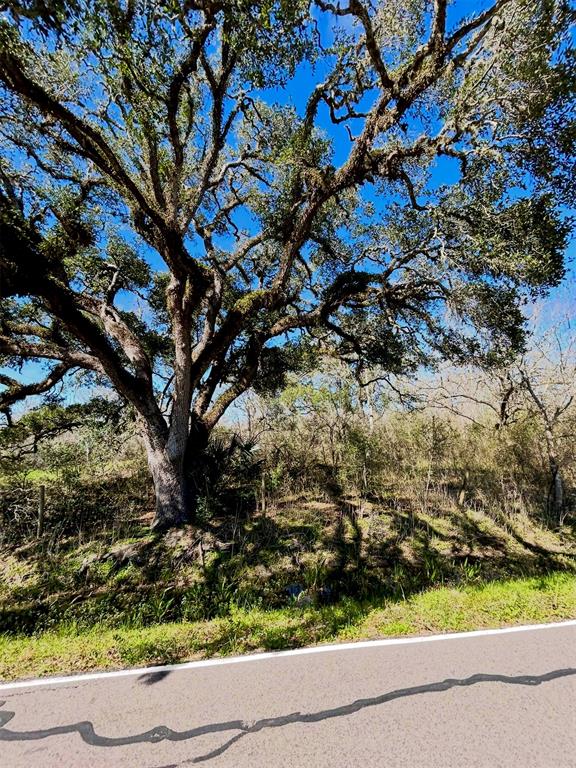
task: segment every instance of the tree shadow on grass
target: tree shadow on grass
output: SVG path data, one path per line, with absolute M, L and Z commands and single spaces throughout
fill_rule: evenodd
M 566 562 L 558 558 L 563 553 L 547 549 L 524 539 L 506 520 L 495 521 L 488 517 L 480 522 L 465 508 L 442 511 L 443 524 L 435 521 L 434 515 L 426 514 L 392 505 L 385 510 L 387 529 L 385 537 L 366 541 L 365 561 L 375 575 L 374 586 L 380 585 L 385 594 L 404 598 L 431 586 L 494 580 L 545 574 L 555 570 L 567 569 Z M 512 540 L 521 546 L 514 546 Z
M 87 579 L 64 551 L 49 559 L 36 552 L 28 562 L 36 577 L 22 582 L 0 608 L 0 620 L 5 631 L 30 633 L 52 625 L 63 616 L 88 622 L 105 617 L 120 621 L 123 614 L 150 623 L 185 618 L 193 620 L 223 615 L 234 600 L 241 606 L 283 607 L 292 603 L 288 585 L 305 591 L 306 602 L 336 602 L 346 595 L 363 601 L 384 598 L 401 599 L 432 586 L 483 582 L 544 574 L 555 570 L 570 570 L 569 546 L 563 553 L 526 539 L 508 516 L 477 516 L 463 505 L 421 511 L 405 500 L 392 499 L 363 511 L 358 501 L 347 498 L 337 479 L 328 474 L 325 480 L 329 501 L 324 497 L 321 507 L 303 505 L 267 515 L 255 515 L 248 523 L 225 518 L 214 522 L 207 568 L 201 560 L 192 534 L 181 564 L 202 571 L 196 594 L 188 596 L 185 585 L 175 587 L 181 562 L 166 541 L 148 537 L 123 543 L 93 560 L 94 578 Z M 199 606 L 196 614 L 180 610 L 184 604 Z M 281 647 L 280 637 L 270 639 L 273 648 Z

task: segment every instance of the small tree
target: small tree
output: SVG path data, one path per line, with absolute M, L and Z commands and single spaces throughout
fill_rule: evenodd
M 377 364 L 391 372 L 405 372 L 435 357 L 496 359 L 522 345 L 521 295 L 559 282 L 568 227 L 558 215 L 558 204 L 574 201 L 573 61 L 569 47 L 572 10 L 555 0 L 492 0 L 467 17 L 467 1 L 449 1 L 201 0 L 34 2 L 5 2 L 0 24 L 0 82 L 2 86 L 0 190 L 0 349 L 4 365 L 17 370 L 25 360 L 35 362 L 38 381 L 24 383 L 16 374 L 3 374 L 0 406 L 5 409 L 30 395 L 45 393 L 76 370 L 86 371 L 132 407 L 145 446 L 156 493 L 156 526 L 162 528 L 189 520 L 194 510 L 194 468 L 212 430 L 238 396 L 251 387 L 274 389 L 313 347 L 327 347 L 352 365 Z M 273 88 L 291 93 L 297 106 L 273 103 Z
M 518 389 L 524 396 L 525 408 L 540 422 L 544 435 L 545 454 L 550 476 L 549 506 L 555 521 L 562 524 L 566 513 L 566 485 L 564 475 L 563 443 L 573 447 L 573 432 L 568 418 L 575 412 L 576 384 L 576 336 L 573 328 L 574 318 L 566 317 L 545 329 L 533 337 L 530 349 L 518 362 L 515 371 Z
M 539 442 L 549 478 L 548 506 L 555 521 L 562 524 L 567 511 L 566 465 L 574 458 L 573 443 L 573 420 L 576 414 L 576 335 L 574 329 L 574 307 L 570 305 L 570 298 L 561 296 L 561 314 L 559 318 L 551 301 L 532 307 L 529 326 L 530 332 L 526 349 L 505 367 L 488 369 L 470 368 L 463 370 L 448 369 L 439 372 L 432 379 L 415 386 L 413 394 L 425 406 L 441 409 L 473 422 L 477 425 L 500 430 L 500 434 L 506 434 L 506 428 L 517 422 L 525 420 L 538 425 Z

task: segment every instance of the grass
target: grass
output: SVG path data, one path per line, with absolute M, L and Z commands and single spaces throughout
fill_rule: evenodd
M 536 515 L 479 504 L 460 505 L 440 489 L 429 497 L 428 507 L 420 508 L 412 498 L 359 502 L 354 498 L 336 501 L 309 493 L 280 499 L 263 514 L 215 517 L 207 529 L 186 528 L 158 537 L 150 534 L 141 517 L 141 490 L 135 478 L 131 483 L 119 483 L 112 493 L 107 486 L 79 486 L 57 515 L 55 507 L 47 517 L 45 535 L 38 540 L 24 527 L 2 545 L 0 558 L 0 678 L 7 679 L 174 662 L 221 655 L 282 649 L 324 643 L 553 621 L 576 617 L 576 531 L 573 523 L 552 529 Z M 108 516 L 104 524 L 100 510 L 105 501 Z M 82 516 L 75 514 L 81 501 Z
M 496 582 L 476 586 L 444 587 L 425 590 L 403 600 L 382 600 L 362 601 L 345 599 L 333 605 L 321 607 L 289 607 L 276 610 L 246 610 L 232 609 L 229 615 L 207 621 L 160 623 L 142 627 L 110 627 L 98 625 L 88 628 L 73 623 L 32 636 L 0 635 L 0 676 L 2 680 L 133 666 L 169 663 L 214 656 L 299 647 L 312 644 L 442 632 L 462 631 L 527 623 L 539 623 L 576 618 L 576 575 L 569 573 L 553 573 L 544 576 Z
M 246 519 L 214 518 L 210 529 L 185 528 L 158 539 L 137 519 L 126 528 L 119 526 L 97 531 L 58 533 L 55 520 L 47 519 L 45 536 L 0 549 L 0 628 L 6 635 L 38 635 L 71 625 L 85 633 L 95 626 L 112 630 L 182 622 L 194 623 L 225 617 L 239 608 L 273 611 L 290 607 L 291 595 L 300 593 L 306 604 L 341 603 L 341 598 L 354 599 L 362 606 L 403 599 L 440 587 L 455 588 L 533 577 L 560 571 L 576 574 L 576 531 L 571 524 L 553 530 L 527 515 L 498 510 L 460 507 L 439 493 L 427 511 L 407 506 L 365 503 L 352 514 L 353 504 L 338 505 L 319 498 L 284 499 L 264 515 L 256 514 Z

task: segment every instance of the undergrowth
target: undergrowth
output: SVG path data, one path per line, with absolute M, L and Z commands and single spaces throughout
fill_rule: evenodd
M 200 622 L 170 622 L 141 627 L 126 625 L 113 628 L 105 624 L 86 629 L 73 622 L 60 625 L 58 629 L 29 636 L 0 636 L 0 677 L 5 680 L 22 677 L 132 666 L 171 663 L 197 658 L 299 647 L 311 644 L 439 632 L 461 631 L 514 624 L 558 621 L 576 616 L 576 575 L 557 573 L 535 578 L 497 582 L 476 586 L 434 588 L 416 594 L 406 600 L 378 599 L 360 601 L 348 598 L 328 606 L 292 606 L 274 610 L 250 609 L 232 609 L 227 616 Z

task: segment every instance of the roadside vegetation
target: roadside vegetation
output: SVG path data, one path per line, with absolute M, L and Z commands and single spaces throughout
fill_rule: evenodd
M 323 374 L 294 380 L 277 400 L 246 398 L 236 424 L 220 430 L 207 451 L 200 500 L 202 515 L 196 523 L 160 535 L 149 532 L 154 501 L 142 451 L 130 424 L 97 421 L 38 444 L 36 452 L 4 458 L 0 490 L 2 560 L 0 564 L 0 624 L 2 628 L 2 677 L 163 662 L 231 653 L 294 647 L 313 643 L 558 620 L 576 616 L 576 544 L 574 506 L 573 406 L 567 408 L 557 434 L 564 489 L 563 515 L 557 518 L 541 422 L 521 391 L 507 398 L 514 414 L 503 423 L 493 418 L 500 409 L 487 380 L 481 397 L 495 407 L 476 405 L 461 417 L 448 410 L 430 403 L 430 378 L 420 392 L 421 407 L 411 410 L 376 387 L 364 403 L 365 387 L 328 363 Z M 39 486 L 45 486 L 44 530 L 38 535 Z
M 59 629 L 44 632 L 35 637 L 15 636 L 0 636 L 0 677 L 5 680 L 24 677 L 81 672 L 94 670 L 173 663 L 202 658 L 292 648 L 318 643 L 349 641 L 499 627 L 520 623 L 535 623 L 564 620 L 576 616 L 576 575 L 555 574 L 538 578 L 518 580 L 473 587 L 430 589 L 405 600 L 383 600 L 361 601 L 346 598 L 335 605 L 320 607 L 289 607 L 268 611 L 257 609 L 233 609 L 226 616 L 202 622 L 170 622 L 145 626 L 125 624 L 115 628 L 98 626 L 85 631 L 74 623 L 60 625 Z
M 0 673 L 3 677 L 154 662 L 354 638 L 481 627 L 575 616 L 576 563 L 576 309 L 568 252 L 576 227 L 576 76 L 572 5 L 558 0 L 433 1 L 209 0 L 116 3 L 102 0 L 15 0 L 1 5 L 0 34 Z

